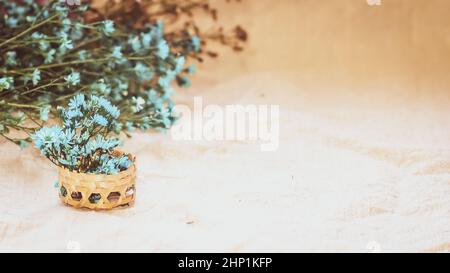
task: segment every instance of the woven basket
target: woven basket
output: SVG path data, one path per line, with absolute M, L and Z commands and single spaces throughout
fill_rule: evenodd
M 62 202 L 76 208 L 86 208 L 94 210 L 108 210 L 122 206 L 130 206 L 134 204 L 136 193 L 135 185 L 136 181 L 136 169 L 134 163 L 130 168 L 115 175 L 104 175 L 88 174 L 72 172 L 64 168 L 58 167 L 59 195 Z

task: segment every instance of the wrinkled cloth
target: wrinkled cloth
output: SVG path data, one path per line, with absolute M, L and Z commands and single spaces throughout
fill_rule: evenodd
M 192 106 L 194 96 L 201 96 L 206 104 L 226 105 L 231 104 L 280 105 L 280 145 L 276 152 L 261 152 L 258 144 L 245 141 L 172 141 L 170 134 L 136 133 L 126 143 L 125 150 L 136 155 L 138 171 L 137 200 L 133 208 L 103 212 L 79 210 L 61 205 L 54 187 L 56 169 L 33 148 L 23 150 L 0 139 L 0 251 L 65 252 L 73 251 L 90 252 L 251 252 L 450 252 L 450 94 L 448 24 L 449 0 L 413 1 L 409 0 L 383 1 L 381 6 L 368 6 L 365 0 L 334 1 L 285 0 L 281 1 L 262 0 L 228 4 L 222 8 L 222 17 L 228 26 L 239 22 L 249 31 L 250 39 L 244 52 L 236 55 L 221 49 L 221 58 L 208 61 L 200 67 L 191 89 L 179 91 L 174 101 Z
M 212 88 L 207 85 L 181 97 L 179 101 L 189 102 L 192 96 L 206 92 L 210 103 L 220 103 L 216 98 L 228 90 L 249 90 L 237 94 L 232 92 L 221 98 L 222 104 L 246 104 L 250 102 L 261 104 L 280 103 L 280 146 L 276 152 L 261 152 L 257 144 L 243 141 L 222 142 L 192 141 L 173 141 L 169 134 L 137 133 L 127 143 L 124 149 L 136 155 L 138 171 L 137 200 L 135 207 L 107 212 L 96 212 L 72 209 L 60 203 L 53 185 L 57 178 L 55 169 L 32 148 L 21 151 L 17 146 L 3 142 L 0 146 L 0 205 L 0 251 L 72 251 L 75 245 L 77 250 L 84 252 L 99 251 L 180 252 L 184 251 L 255 252 L 320 251 L 356 252 L 379 251 L 449 251 L 450 187 L 449 112 L 424 108 L 419 111 L 401 107 L 377 109 L 357 108 L 316 110 L 293 104 L 293 100 L 299 101 L 301 91 L 270 75 L 255 75 L 240 78 Z M 275 89 L 284 91 L 277 93 L 270 91 Z

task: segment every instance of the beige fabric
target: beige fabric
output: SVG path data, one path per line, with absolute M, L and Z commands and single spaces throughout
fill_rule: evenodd
M 449 60 L 448 19 L 445 14 L 450 5 L 447 0 L 384 0 L 380 7 L 369 7 L 364 0 L 323 1 L 311 0 L 246 0 L 241 8 L 223 17 L 230 21 L 244 21 L 250 30 L 252 39 L 245 54 L 236 56 L 225 52 L 222 59 L 211 61 L 202 67 L 192 89 L 180 92 L 176 101 L 192 104 L 193 95 L 202 95 L 207 103 L 279 104 L 281 108 L 280 149 L 272 153 L 261 153 L 257 145 L 244 142 L 174 142 L 169 135 L 138 133 L 127 143 L 125 150 L 137 156 L 138 182 L 136 203 L 134 208 L 109 212 L 80 211 L 62 206 L 52 186 L 57 177 L 56 170 L 32 149 L 22 150 L 3 142 L 0 147 L 0 251 L 66 251 L 73 250 L 90 251 L 143 251 L 154 252 L 209 251 L 243 252 L 248 251 L 357 251 L 433 251 L 449 252 L 450 248 L 450 158 Z

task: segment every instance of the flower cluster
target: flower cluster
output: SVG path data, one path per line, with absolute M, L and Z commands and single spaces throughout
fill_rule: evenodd
M 9 130 L 18 130 L 31 134 L 48 120 L 57 115 L 57 107 L 65 104 L 70 97 L 79 93 L 104 97 L 119 107 L 121 114 L 114 124 L 114 131 L 118 132 L 139 129 L 167 129 L 174 123 L 177 117 L 173 114 L 171 96 L 174 92 L 174 84 L 184 87 L 191 85 L 188 76 L 196 70 L 187 64 L 188 56 L 200 48 L 200 38 L 187 34 L 182 37 L 171 37 L 170 42 L 165 38 L 163 22 L 155 22 L 136 27 L 117 25 L 111 20 L 85 21 L 85 14 L 91 10 L 87 5 L 69 6 L 63 1 L 38 1 L 28 0 L 18 1 L 0 0 L 0 78 L 0 135 L 23 146 L 32 139 L 28 137 L 13 139 L 8 137 Z M 95 123 L 99 125 L 104 124 L 105 120 L 97 116 Z
M 93 95 L 87 99 L 84 94 L 79 94 L 71 98 L 67 108 L 60 108 L 59 111 L 63 123 L 62 127 L 58 125 L 51 127 L 43 127 L 31 136 L 36 146 L 41 152 L 47 158 L 56 165 L 66 168 L 72 171 L 83 173 L 104 174 L 116 174 L 128 168 L 133 164 L 128 155 L 119 155 L 116 149 L 121 145 L 121 141 L 117 138 L 110 138 L 109 135 L 119 124 L 118 119 L 120 115 L 120 110 L 105 98 Z

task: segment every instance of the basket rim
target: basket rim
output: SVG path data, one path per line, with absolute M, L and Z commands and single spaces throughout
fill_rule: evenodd
M 128 154 L 131 161 L 132 161 L 132 165 L 127 169 L 120 172 L 116 174 L 102 174 L 86 173 L 82 173 L 74 171 L 72 171 L 62 166 L 56 166 L 58 170 L 59 171 L 71 174 L 72 175 L 79 176 L 92 177 L 90 178 L 97 177 L 107 177 L 112 178 L 116 177 L 118 178 L 129 175 L 130 173 L 134 172 L 136 168 L 135 164 L 136 158 L 132 154 Z M 116 150 L 117 153 L 122 154 L 124 153 L 120 150 Z

